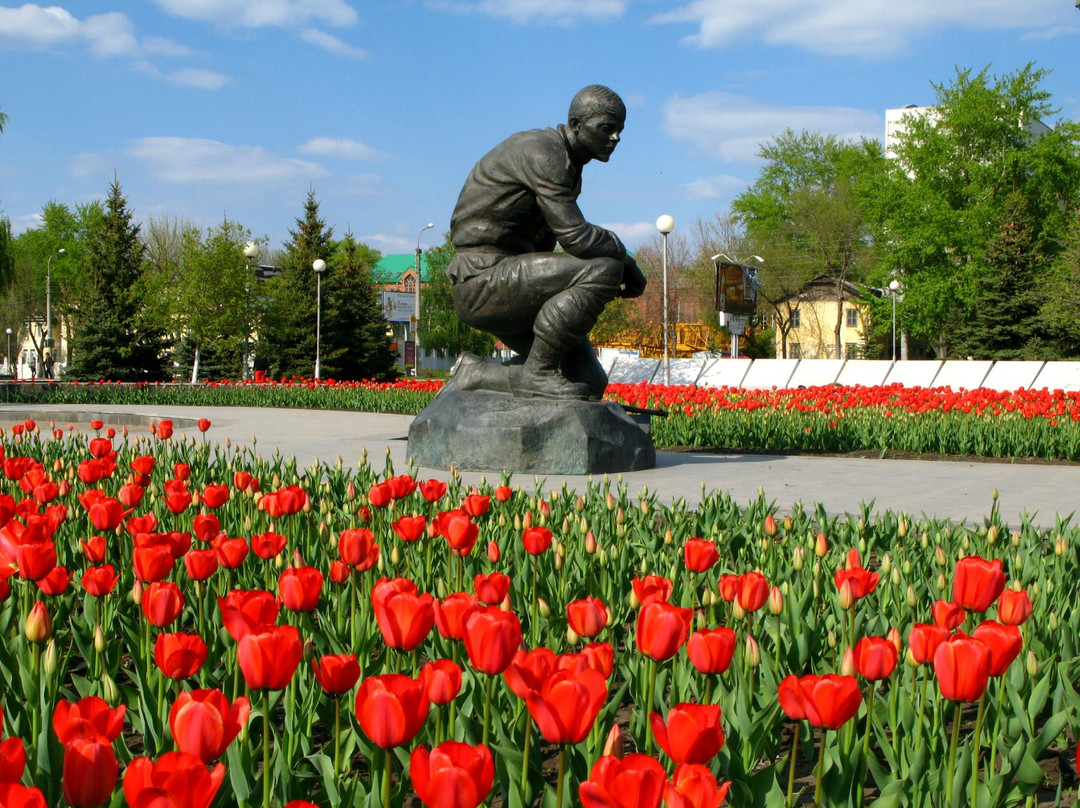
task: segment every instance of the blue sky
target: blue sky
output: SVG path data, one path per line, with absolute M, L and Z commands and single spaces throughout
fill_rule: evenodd
M 516 131 L 562 123 L 572 94 L 589 83 L 606 83 L 627 101 L 628 119 L 622 142 L 609 163 L 587 165 L 580 204 L 588 219 L 613 229 L 632 247 L 652 238 L 658 215 L 672 214 L 679 230 L 720 213 L 758 174 L 757 148 L 787 128 L 884 139 L 884 109 L 934 103 L 933 83 L 950 83 L 957 67 L 1007 74 L 1032 61 L 1052 72 L 1045 83 L 1063 119 L 1080 120 L 1080 12 L 1072 0 L 395 0 L 62 0 L 65 5 L 0 5 L 0 109 L 9 119 L 0 139 L 0 207 L 18 233 L 34 225 L 46 201 L 75 205 L 104 197 L 115 173 L 137 218 L 180 217 L 206 228 L 227 216 L 279 248 L 313 187 L 327 223 L 386 253 L 411 252 L 425 223 L 435 222 L 421 246 L 440 242 L 462 183 L 473 164 L 498 141 Z

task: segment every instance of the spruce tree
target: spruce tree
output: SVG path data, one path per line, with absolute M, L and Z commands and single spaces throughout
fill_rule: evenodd
M 376 379 L 385 381 L 395 377 L 396 356 L 390 348 L 391 339 L 387 334 L 387 324 L 383 316 L 378 294 L 371 282 L 371 270 L 381 257 L 378 251 L 356 241 L 350 231 L 339 245 L 333 263 L 333 275 L 323 284 L 322 377 L 344 380 Z
M 285 252 L 280 265 L 281 273 L 267 283 L 268 304 L 260 331 L 258 353 L 267 358 L 271 366 L 271 375 L 278 378 L 313 375 L 316 347 L 317 276 L 313 269 L 314 260 L 326 260 L 329 268 L 321 274 L 324 296 L 334 270 L 330 263 L 335 247 L 333 232 L 319 216 L 319 203 L 313 190 L 309 190 L 303 218 L 296 218 L 296 229 L 289 231 L 291 239 L 284 246 Z
M 142 294 L 142 264 L 143 246 L 139 237 L 140 227 L 134 221 L 118 181 L 113 180 L 103 215 L 88 232 L 87 255 L 88 278 L 82 296 L 75 306 L 70 358 L 67 375 L 81 380 L 163 381 L 169 378 L 167 359 L 169 344 L 163 332 L 144 316 L 145 307 Z

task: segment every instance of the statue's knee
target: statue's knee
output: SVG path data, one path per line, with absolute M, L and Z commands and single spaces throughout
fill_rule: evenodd
M 590 267 L 587 276 L 589 283 L 608 288 L 617 292 L 622 282 L 624 270 L 623 263 L 617 259 L 609 258 L 598 258 L 590 261 Z

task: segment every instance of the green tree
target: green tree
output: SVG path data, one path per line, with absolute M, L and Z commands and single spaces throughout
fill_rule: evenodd
M 1037 282 L 1037 292 L 1040 303 L 1040 314 L 1049 337 L 1048 358 L 1080 356 L 1080 318 L 1076 315 L 1080 308 L 1080 209 L 1074 212 L 1072 224 L 1063 241 L 1063 249 Z
M 258 353 L 269 359 L 272 374 L 278 377 L 312 376 L 316 352 L 317 277 L 312 264 L 319 259 L 327 262 L 327 268 L 322 274 L 323 287 L 330 285 L 335 269 L 332 262 L 336 247 L 332 230 L 319 215 L 319 203 L 313 190 L 309 190 L 304 210 L 304 217 L 295 219 L 297 229 L 289 231 L 291 239 L 285 244 L 279 265 L 281 273 L 267 282 L 267 306 L 260 323 Z
M 396 355 L 390 348 L 391 338 L 387 334 L 388 325 L 383 316 L 378 293 L 371 281 L 371 270 L 382 257 L 377 250 L 356 241 L 350 231 L 339 244 L 332 262 L 334 269 L 323 289 L 324 294 L 321 363 L 323 377 L 344 380 L 376 379 L 388 380 L 396 377 Z
M 169 378 L 167 362 L 169 343 L 164 334 L 146 315 L 142 260 L 143 246 L 139 238 L 140 227 L 134 221 L 118 181 L 113 181 L 101 221 L 93 224 L 87 239 L 87 282 L 75 309 L 68 374 L 82 380 L 106 379 L 125 381 L 161 381 Z
M 837 313 L 832 350 L 837 358 L 842 356 L 843 290 L 845 283 L 864 280 L 875 261 L 871 226 L 864 211 L 864 198 L 876 175 L 885 170 L 885 159 L 880 145 L 876 141 L 847 142 L 830 135 L 788 130 L 761 149 L 760 156 L 766 163 L 754 184 L 733 202 L 733 212 L 752 243 L 761 244 L 769 267 L 762 270 L 763 295 L 774 311 L 786 354 L 786 336 L 796 303 L 790 296 L 811 278 L 826 275 L 836 280 Z
M 441 356 L 455 356 L 464 352 L 470 352 L 482 356 L 489 356 L 494 350 L 495 337 L 491 334 L 474 329 L 461 322 L 454 309 L 451 286 L 446 270 L 456 251 L 447 232 L 443 243 L 426 251 L 428 282 L 423 289 L 420 338 L 422 347 Z
M 1049 93 L 1040 86 L 1047 73 L 1030 65 L 1000 78 L 959 68 L 952 84 L 934 85 L 938 103 L 930 110 L 906 116 L 887 175 L 870 198 L 869 211 L 879 229 L 883 272 L 899 274 L 905 287 L 901 311 L 906 330 L 946 358 L 961 342 L 972 355 L 993 355 L 1001 348 L 965 335 L 976 313 L 991 311 L 1004 292 L 1000 275 L 1005 272 L 1021 291 L 1033 288 L 1037 279 L 1019 276 L 1044 273 L 1058 253 L 1078 200 L 1080 184 L 1079 128 L 1071 122 L 1058 122 L 1052 131 L 1043 126 L 1056 114 Z M 1026 242 L 1038 251 L 1035 258 L 1013 252 L 1013 264 L 1005 265 L 1010 250 L 1004 249 L 1003 234 L 1016 233 L 1017 215 L 1023 216 Z M 1012 337 L 1035 341 L 1037 328 L 1031 323 Z M 1029 320 L 1039 316 L 1029 305 L 1017 312 Z M 992 336 L 985 326 L 976 326 L 985 337 Z M 1014 348 L 1030 356 L 1023 345 Z

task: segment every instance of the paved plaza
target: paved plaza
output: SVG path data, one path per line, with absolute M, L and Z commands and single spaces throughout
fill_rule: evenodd
M 972 462 L 865 459 L 830 457 L 657 452 L 657 468 L 621 475 L 631 495 L 646 489 L 667 502 L 683 497 L 692 503 L 700 500 L 703 489 L 725 491 L 740 505 L 757 498 L 759 489 L 784 513 L 801 501 L 808 509 L 820 501 L 830 514 L 859 513 L 864 503 L 872 503 L 873 511 L 903 511 L 914 517 L 926 515 L 979 524 L 990 511 L 993 489 L 998 489 L 1001 516 L 1013 526 L 1026 514 L 1039 527 L 1054 527 L 1058 516 L 1069 517 L 1080 505 L 1080 465 L 1049 465 Z M 60 428 L 75 422 L 85 431 L 92 417 L 141 429 L 152 420 L 173 419 L 178 433 L 198 434 L 195 418 L 209 418 L 212 423 L 207 439 L 249 446 L 268 459 L 276 452 L 296 458 L 301 469 L 316 462 L 356 464 L 365 449 L 374 467 L 380 470 L 387 450 L 398 474 L 407 470 L 407 432 L 413 416 L 348 412 L 258 408 L 149 406 L 0 405 L 0 426 L 7 428 L 29 416 L 46 425 L 51 418 Z M 550 474 L 540 480 L 542 490 L 561 488 L 564 480 L 571 489 L 585 489 L 589 477 Z M 466 482 L 499 482 L 499 472 L 462 474 Z M 537 487 L 533 475 L 518 475 L 512 480 L 529 492 Z M 449 471 L 420 468 L 417 476 L 450 479 Z

